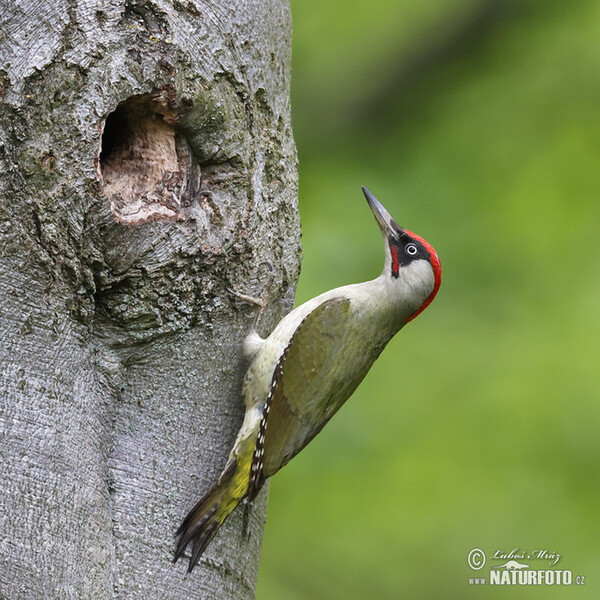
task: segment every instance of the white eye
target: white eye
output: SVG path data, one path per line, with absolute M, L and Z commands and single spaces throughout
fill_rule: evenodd
M 412 244 L 408 244 L 405 248 L 406 253 L 411 256 L 415 256 L 418 252 L 418 249 L 416 245 L 411 243 Z

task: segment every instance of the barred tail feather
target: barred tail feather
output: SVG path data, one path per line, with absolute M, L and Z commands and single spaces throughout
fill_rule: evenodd
M 176 533 L 178 540 L 173 562 L 177 561 L 183 554 L 188 544 L 192 542 L 192 551 L 188 569 L 189 574 L 195 566 L 220 527 L 237 503 L 231 503 L 231 486 L 234 480 L 237 466 L 236 461 L 231 461 L 217 482 L 194 507 L 185 518 Z

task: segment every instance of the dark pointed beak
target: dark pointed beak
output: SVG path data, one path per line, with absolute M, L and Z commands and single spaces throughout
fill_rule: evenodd
M 394 220 L 384 207 L 370 191 L 364 186 L 362 186 L 362 190 L 382 233 L 386 238 L 392 236 L 396 237 L 404 233 L 402 229 Z

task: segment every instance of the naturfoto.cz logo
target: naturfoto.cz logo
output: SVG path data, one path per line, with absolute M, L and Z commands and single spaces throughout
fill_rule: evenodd
M 556 586 L 581 585 L 585 584 L 585 577 L 581 575 L 573 575 L 572 571 L 567 569 L 553 568 L 560 560 L 562 555 L 556 552 L 551 552 L 545 549 L 537 549 L 530 552 L 522 551 L 518 547 L 508 552 L 497 550 L 488 554 L 479 548 L 474 548 L 468 553 L 467 562 L 470 568 L 475 571 L 482 571 L 487 563 L 489 570 L 486 577 L 478 573 L 478 577 L 469 577 L 469 585 L 551 585 Z M 540 565 L 539 561 L 544 561 Z M 533 562 L 538 561 L 537 565 Z

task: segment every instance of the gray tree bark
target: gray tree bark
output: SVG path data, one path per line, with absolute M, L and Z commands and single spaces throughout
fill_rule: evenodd
M 242 419 L 243 407 L 239 392 L 245 366 L 240 346 L 253 318 L 226 290 L 230 288 L 258 296 L 265 285 L 265 260 L 273 263 L 275 279 L 259 329 L 266 334 L 283 314 L 284 305 L 273 301 L 294 286 L 299 272 L 300 250 L 296 195 L 296 158 L 290 125 L 289 84 L 291 26 L 288 0 L 0 0 L 0 482 L 0 599 L 253 598 L 266 504 L 266 491 L 249 509 L 248 524 L 239 508 L 225 524 L 195 571 L 186 577 L 184 563 L 171 564 L 175 530 L 184 515 L 218 477 Z

